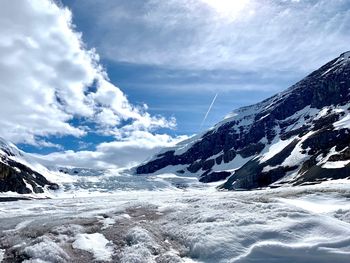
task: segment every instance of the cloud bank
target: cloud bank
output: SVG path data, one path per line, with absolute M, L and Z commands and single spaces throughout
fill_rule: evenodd
M 158 152 L 165 147 L 170 147 L 179 142 L 187 138 L 187 136 L 181 136 L 174 138 L 165 134 L 152 134 L 148 132 L 138 131 L 140 132 L 134 132 L 131 136 L 126 139 L 112 142 L 108 142 L 102 143 L 97 146 L 95 151 L 79 151 L 77 152 L 70 150 L 63 152 L 56 152 L 46 155 L 33 154 L 32 156 L 45 165 L 50 166 L 61 166 L 84 167 L 103 169 L 123 167 L 124 168 L 130 168 L 144 161 Z
M 296 71 L 304 73 L 314 69 L 343 52 L 349 49 L 350 11 L 349 0 L 336 0 L 332 1 L 324 0 L 234 0 L 171 0 L 167 1 L 155 0 L 136 0 L 131 3 L 120 0 L 114 1 L 104 0 L 100 1 L 86 0 L 83 4 L 79 2 L 80 15 L 92 16 L 95 26 L 87 29 L 91 42 L 96 46 L 103 57 L 119 62 L 154 65 L 184 69 L 230 69 L 242 71 Z M 88 10 L 95 10 L 91 14 Z
M 109 81 L 107 73 L 100 64 L 98 56 L 94 49 L 88 50 L 83 43 L 81 34 L 75 31 L 72 22 L 72 14 L 67 8 L 61 7 L 49 0 L 5 0 L 0 2 L 0 58 L 0 136 L 17 143 L 25 143 L 40 146 L 55 146 L 47 139 L 51 136 L 66 136 L 83 137 L 93 130 L 99 134 L 113 136 L 117 142 L 97 145 L 97 153 L 90 153 L 94 155 L 104 155 L 104 151 L 108 152 L 106 157 L 111 163 L 115 162 L 121 165 L 128 163 L 133 159 L 135 152 L 139 152 L 144 148 L 148 150 L 173 143 L 176 139 L 166 135 L 159 135 L 151 133 L 158 128 L 173 128 L 177 125 L 175 119 L 166 119 L 161 116 L 152 116 L 147 111 L 147 105 L 134 105 L 130 103 L 126 95 L 117 87 Z M 68 156 L 65 152 L 61 154 L 73 160 L 86 157 L 88 163 L 89 156 L 84 153 L 72 153 Z M 140 152 L 135 160 L 143 159 Z M 140 134 L 144 137 L 141 141 Z M 111 147 L 115 152 L 111 153 Z M 143 158 L 147 156 L 146 151 Z

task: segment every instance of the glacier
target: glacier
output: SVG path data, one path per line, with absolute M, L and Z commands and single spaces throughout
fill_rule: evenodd
M 51 199 L 40 199 L 1 203 L 0 210 L 0 262 L 170 262 L 296 262 L 300 263 L 325 262 L 347 262 L 350 257 L 350 182 L 346 180 L 333 180 L 316 185 L 245 191 L 217 191 L 217 183 L 201 184 L 184 176 L 182 183 L 187 185 L 186 189 L 179 187 L 179 179 L 174 183 L 174 175 L 168 174 L 146 177 L 149 185 L 145 184 L 145 177 L 119 174 L 112 178 L 120 188 L 112 190 L 106 185 L 91 191 L 77 185 L 74 192 L 66 191 L 59 192 Z M 93 184 L 97 180 L 88 176 L 84 181 Z M 118 180 L 124 182 L 123 188 Z

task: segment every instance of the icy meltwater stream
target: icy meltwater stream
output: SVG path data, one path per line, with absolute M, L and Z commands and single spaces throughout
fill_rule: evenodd
M 350 263 L 350 185 L 338 182 L 314 186 L 245 192 L 217 192 L 213 186 L 204 188 L 192 187 L 185 190 L 163 187 L 162 191 L 150 190 L 139 190 L 119 191 L 103 196 L 74 197 L 0 203 L 0 261 L 7 262 L 124 262 L 132 263 L 143 262 L 303 262 L 339 262 Z

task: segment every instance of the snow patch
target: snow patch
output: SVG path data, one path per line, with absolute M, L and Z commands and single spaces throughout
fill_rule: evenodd
M 254 157 L 250 157 L 244 158 L 239 154 L 237 154 L 235 158 L 231 161 L 227 163 L 226 163 L 222 160 L 221 164 L 217 165 L 215 162 L 215 164 L 212 168 L 213 171 L 233 171 L 238 169 Z
M 308 155 L 302 153 L 303 150 L 301 146 L 302 146 L 303 141 L 300 141 L 295 147 L 291 153 L 284 161 L 281 165 L 282 166 L 287 167 L 291 167 L 300 165 L 302 162 L 308 158 Z M 308 137 L 313 133 L 311 132 L 304 136 L 304 140 Z
M 101 229 L 103 230 L 108 228 L 116 223 L 115 219 L 111 218 L 104 218 L 102 221 L 103 227 Z
M 27 180 L 23 179 L 24 184 L 25 182 L 26 188 L 28 188 L 33 194 L 34 192 L 34 190 L 31 184 L 30 183 L 29 184 Z
M 336 169 L 343 168 L 349 164 L 350 162 L 350 160 L 346 160 L 348 161 L 337 161 L 331 162 L 329 161 L 323 164 L 322 167 L 322 168 L 331 169 Z
M 93 254 L 96 260 L 101 261 L 112 261 L 113 249 L 110 242 L 103 235 L 99 233 L 94 233 L 92 234 L 77 234 L 76 239 L 73 244 L 72 243 L 73 248 L 87 251 Z
M 348 112 L 345 117 L 334 123 L 333 125 L 337 130 L 345 128 L 346 129 L 350 129 L 350 115 Z
M 294 140 L 294 137 L 284 141 L 280 139 L 276 142 L 271 144 L 266 153 L 260 159 L 260 163 L 266 162 L 268 160 L 273 157 L 280 152 Z

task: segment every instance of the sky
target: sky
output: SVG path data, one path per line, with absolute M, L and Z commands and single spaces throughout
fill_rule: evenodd
M 96 168 L 129 167 L 143 161 L 164 147 L 169 147 L 186 138 L 209 128 L 234 109 L 258 102 L 287 88 L 330 60 L 350 49 L 350 0 L 135 0 L 131 1 L 87 0 L 1 0 L 0 5 L 0 52 L 2 59 L 0 63 L 0 136 L 15 143 L 22 149 L 33 154 L 42 161 L 51 165 L 65 165 Z M 216 95 L 216 99 L 209 112 L 207 111 Z

